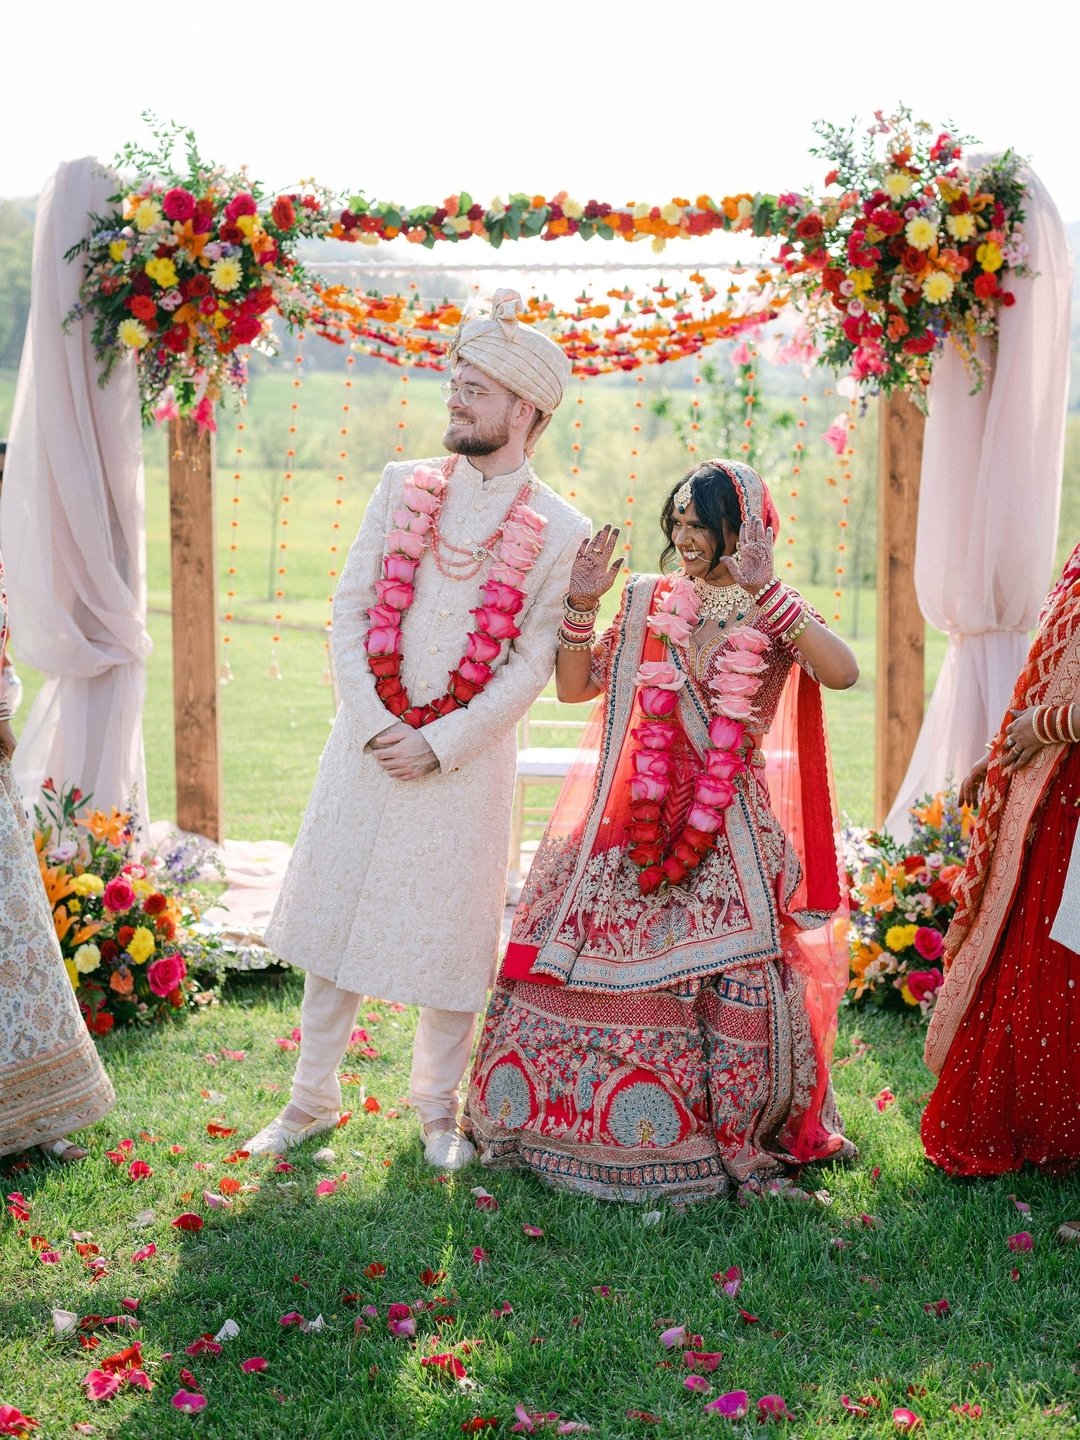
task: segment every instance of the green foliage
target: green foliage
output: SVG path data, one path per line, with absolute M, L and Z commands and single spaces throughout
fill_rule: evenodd
M 30 305 L 30 282 L 33 227 L 33 204 L 10 200 L 0 200 L 0 369 L 18 366 Z

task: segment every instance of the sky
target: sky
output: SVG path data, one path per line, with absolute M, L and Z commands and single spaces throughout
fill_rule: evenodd
M 3 14 L 3 128 L 0 132 L 0 196 L 35 195 L 60 161 L 91 153 L 108 160 L 128 139 L 147 138 L 139 115 L 147 108 L 195 129 L 203 153 L 231 167 L 244 163 L 272 188 L 312 177 L 335 189 L 411 204 L 433 202 L 465 187 L 481 202 L 516 189 L 618 203 L 751 190 L 814 189 L 828 168 L 809 154 L 814 118 L 870 123 L 874 110 L 902 103 L 936 125 L 950 120 L 992 150 L 1012 146 L 1030 158 L 1067 222 L 1080 219 L 1080 149 L 1074 124 L 1080 22 L 1052 0 L 914 5 L 728 0 L 546 0 L 543 5 L 500 0 L 316 0 L 194 7 L 144 5 L 101 10 L 80 0 L 14 0 Z

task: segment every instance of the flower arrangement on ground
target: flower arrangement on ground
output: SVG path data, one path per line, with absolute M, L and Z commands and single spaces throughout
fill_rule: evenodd
M 869 388 L 910 390 L 916 403 L 923 403 L 934 355 L 948 338 L 959 347 L 977 390 L 985 378 L 985 365 L 977 350 L 978 339 L 995 335 L 999 306 L 1011 306 L 1016 298 L 1004 285 L 1010 275 L 1024 275 L 1027 250 L 1022 238 L 1024 184 L 1020 157 L 1010 150 L 972 171 L 963 164 L 963 149 L 971 140 L 914 120 L 906 108 L 887 118 L 877 111 L 875 124 L 858 139 L 854 130 L 819 122 L 814 127 L 822 142 L 810 152 L 832 164 L 824 183 L 838 193 L 823 200 L 791 193 L 777 198 L 786 216 L 776 222 L 778 233 L 787 233 L 779 258 L 790 271 L 815 270 L 821 283 L 799 287 L 797 302 L 806 310 L 815 345 L 825 362 Z
M 212 999 L 213 991 L 199 984 L 196 973 L 213 978 L 215 941 L 192 932 L 204 900 L 190 885 L 192 856 L 186 849 L 175 849 L 166 856 L 146 854 L 137 860 L 130 814 L 114 809 L 109 814 L 88 808 L 91 798 L 70 784 L 59 789 L 47 779 L 35 815 L 34 843 L 65 966 L 90 1032 L 105 1035 L 117 1024 L 150 1023 L 183 1016 L 191 1006 Z
M 931 1013 L 942 982 L 943 941 L 955 908 L 951 885 L 965 864 L 973 815 L 971 807 L 961 806 L 954 792 L 941 792 L 912 806 L 913 832 L 910 840 L 901 843 L 886 832 L 848 829 L 843 833 L 851 903 L 849 998 L 858 1002 L 872 1001 L 893 1008 L 918 1007 L 925 1018 Z

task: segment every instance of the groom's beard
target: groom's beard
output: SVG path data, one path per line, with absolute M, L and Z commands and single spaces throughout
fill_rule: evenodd
M 500 420 L 492 420 L 485 423 L 474 420 L 466 425 L 452 419 L 443 436 L 443 444 L 448 451 L 467 456 L 481 457 L 495 453 L 509 443 L 510 438 L 507 417 Z

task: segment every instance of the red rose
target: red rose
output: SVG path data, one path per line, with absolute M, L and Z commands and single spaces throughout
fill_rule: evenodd
M 162 335 L 162 343 L 171 352 L 177 354 L 183 353 L 187 347 L 189 333 L 186 325 L 173 325 Z
M 95 1015 L 88 1022 L 88 1027 L 95 1035 L 105 1035 L 114 1027 L 114 1016 L 108 1011 L 100 1008 Z
M 663 846 L 659 844 L 638 844 L 630 852 L 630 858 L 637 866 L 650 867 L 658 866 L 663 857 Z
M 242 245 L 246 238 L 243 231 L 235 224 L 227 222 L 220 227 L 219 233 L 221 241 L 229 244 Z
M 165 216 L 171 220 L 182 222 L 192 218 L 196 212 L 196 202 L 194 196 L 184 188 L 176 187 L 165 192 L 162 206 Z
M 186 297 L 197 299 L 208 295 L 210 290 L 210 281 L 208 276 L 204 274 L 197 274 L 185 282 Z
M 630 840 L 636 844 L 653 845 L 661 839 L 661 827 L 658 822 L 652 823 L 632 823 L 627 828 L 627 834 Z
M 168 902 L 165 896 L 160 893 L 154 893 L 147 897 L 144 902 L 143 907 L 144 912 L 148 915 L 156 915 L 161 913 L 166 907 Z
M 904 249 L 902 257 L 902 264 L 909 273 L 918 274 L 926 267 L 927 258 L 924 252 L 909 246 Z
M 262 332 L 262 324 L 256 317 L 247 315 L 239 315 L 232 326 L 232 337 L 238 344 L 249 344 L 257 338 Z
M 122 876 L 117 876 L 106 886 L 102 897 L 104 907 L 116 914 L 124 913 L 135 904 L 135 892 L 129 881 Z
M 997 291 L 997 277 L 991 273 L 985 272 L 976 277 L 973 287 L 977 297 L 984 300 L 993 297 Z
M 904 866 L 905 874 L 909 875 L 926 868 L 926 860 L 924 856 L 918 855 L 908 856 L 904 858 Z
M 252 195 L 246 192 L 240 192 L 229 201 L 225 209 L 225 214 L 227 221 L 234 222 L 240 217 L 246 215 L 255 215 L 257 211 L 256 203 Z
M 405 693 L 400 680 L 395 673 L 378 679 L 375 686 L 376 692 L 384 703 Z
M 1016 302 L 1015 294 L 1008 292 L 999 292 L 997 297 L 1001 305 L 1007 308 L 1013 306 Z
M 147 296 L 139 295 L 134 295 L 127 301 L 127 307 L 132 315 L 137 319 L 142 321 L 155 320 L 157 309 L 155 302 Z
M 676 846 L 673 852 L 674 858 L 680 861 L 688 872 L 694 869 L 701 861 L 702 855 L 690 846 L 685 840 L 681 840 Z
M 275 201 L 271 209 L 271 218 L 274 224 L 281 230 L 289 230 L 295 225 L 296 221 L 295 209 L 292 200 L 287 196 L 279 196 Z
M 639 890 L 644 895 L 648 895 L 657 889 L 664 881 L 666 877 L 663 870 L 658 865 L 651 865 L 640 873 L 638 877 Z
M 153 993 L 163 998 L 176 989 L 187 974 L 185 961 L 181 955 L 174 953 L 160 958 L 149 965 L 146 972 L 148 984 Z
M 636 822 L 652 822 L 660 819 L 661 809 L 660 804 L 653 802 L 635 802 L 633 809 L 633 817 Z
M 192 230 L 194 234 L 200 234 L 207 233 L 212 229 L 214 217 L 214 203 L 207 199 L 201 199 L 196 203 L 195 211 L 192 221 Z
M 211 295 L 206 295 L 199 303 L 199 309 L 202 314 L 207 315 L 213 315 L 217 309 L 217 300 Z
M 438 716 L 445 716 L 460 708 L 467 702 L 459 702 L 452 694 L 446 694 L 438 700 L 432 703 L 431 708 L 435 711 Z
M 368 667 L 371 673 L 378 678 L 398 676 L 400 669 L 400 657 L 396 654 L 389 655 L 367 656 Z
M 274 305 L 274 295 L 272 289 L 267 286 L 263 286 L 248 296 L 246 302 L 256 314 L 263 314 Z
M 914 337 L 903 342 L 902 349 L 906 354 L 927 354 L 935 348 L 936 340 L 933 334 L 928 333 L 918 337 Z
M 928 889 L 928 893 L 936 905 L 940 906 L 950 903 L 952 899 L 952 888 L 950 883 L 939 878 L 932 883 Z
M 101 942 L 100 950 L 102 960 L 109 962 L 117 958 L 120 952 L 120 948 L 115 940 L 111 939 L 107 939 Z
M 404 693 L 391 696 L 383 701 L 385 708 L 393 715 L 400 718 L 410 709 L 409 705 L 408 696 Z
M 134 934 L 134 927 L 130 926 L 121 926 L 117 933 L 117 940 L 119 945 L 123 950 L 129 944 Z
M 823 234 L 823 225 L 820 216 L 815 213 L 811 213 L 801 218 L 796 225 L 796 235 L 803 240 L 819 240 Z
M 673 856 L 664 860 L 661 868 L 665 876 L 671 884 L 679 884 L 684 880 L 689 872 L 684 864 Z

